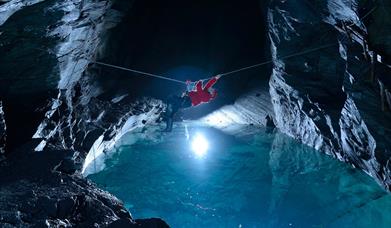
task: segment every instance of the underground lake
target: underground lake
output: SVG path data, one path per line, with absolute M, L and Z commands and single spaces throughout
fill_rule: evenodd
M 137 218 L 161 217 L 172 227 L 388 227 L 391 221 L 391 195 L 387 193 L 371 178 L 363 172 L 320 152 L 310 148 L 279 132 L 267 133 L 267 129 L 248 126 L 246 130 L 252 133 L 231 135 L 224 132 L 201 124 L 184 122 L 176 124 L 170 133 L 161 132 L 158 127 L 150 127 L 133 132 L 122 137 L 113 149 L 105 155 L 103 170 L 89 174 L 88 178 L 123 201 L 126 208 Z

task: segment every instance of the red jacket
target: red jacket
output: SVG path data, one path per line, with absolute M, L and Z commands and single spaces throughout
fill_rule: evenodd
M 212 100 L 217 96 L 217 92 L 214 90 L 212 94 L 207 90 L 212 87 L 217 81 L 217 77 L 215 77 L 210 80 L 207 83 L 204 88 L 202 81 L 198 81 L 196 84 L 196 89 L 190 92 L 189 91 L 189 96 L 192 102 L 192 106 L 196 106 L 202 103 L 206 103 Z

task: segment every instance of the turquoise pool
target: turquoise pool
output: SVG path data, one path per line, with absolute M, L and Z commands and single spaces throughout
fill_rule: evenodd
M 356 227 L 391 227 L 391 195 L 382 190 L 369 176 L 347 165 L 297 142 L 281 133 L 266 134 L 264 129 L 253 129 L 255 134 L 248 136 L 232 136 L 215 129 L 199 126 L 186 127 L 182 124 L 175 126 L 173 133 L 162 133 L 155 129 L 144 130 L 123 137 L 112 156 L 108 157 L 104 171 L 88 176 L 99 186 L 120 198 L 135 218 L 161 217 L 173 227 Z

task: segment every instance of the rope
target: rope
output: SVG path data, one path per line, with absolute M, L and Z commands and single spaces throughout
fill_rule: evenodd
M 150 73 L 132 69 L 127 68 L 110 64 L 96 61 L 93 61 L 92 63 L 113 68 L 131 72 L 140 74 L 148 76 L 166 80 L 186 85 L 186 82 L 171 78 L 160 75 Z M 234 74 L 243 71 L 269 64 L 273 62 L 273 60 L 268 60 L 268 61 L 249 66 L 240 68 L 235 70 L 220 74 L 217 75 L 221 76 L 221 77 Z M 337 45 L 338 44 L 327 44 L 329 45 L 324 45 L 319 47 L 307 50 L 289 55 L 279 58 L 281 59 L 285 59 L 305 54 Z M 212 78 L 213 77 L 208 77 L 210 78 L 201 79 L 202 81 L 207 80 Z
M 100 65 L 114 68 L 127 71 L 144 75 L 157 78 L 166 80 L 186 85 L 186 82 L 171 78 L 160 75 L 150 73 L 132 69 L 127 68 L 114 65 L 106 63 L 94 61 L 93 63 Z M 273 60 L 269 60 L 264 62 L 244 67 L 224 73 L 217 75 L 221 77 L 230 75 L 243 71 L 255 68 L 272 63 L 273 63 Z M 316 51 L 338 45 L 334 43 L 333 44 L 329 44 L 325 45 L 319 47 L 306 50 L 300 52 L 285 56 L 284 56 L 279 59 L 286 59 L 302 55 Z M 361 20 L 367 17 L 377 9 L 377 6 L 374 6 L 371 10 L 362 17 Z M 201 79 L 202 81 L 210 79 L 214 77 L 208 77 L 210 78 Z
M 273 60 L 271 60 L 261 63 L 250 66 L 245 67 L 235 70 L 221 74 L 218 74 L 222 77 L 225 76 L 239 72 L 254 68 L 259 67 L 265 65 L 266 65 L 273 62 Z
M 220 76 L 222 76 L 221 77 L 233 74 L 250 69 L 255 68 L 268 64 L 273 63 L 273 60 L 268 60 L 268 61 L 245 67 L 241 68 L 228 72 L 220 74 L 217 75 Z M 319 47 L 307 50 L 289 55 L 281 57 L 280 59 L 286 59 L 298 56 L 309 53 L 319 50 L 334 46 L 338 45 L 336 44 L 327 44 L 329 45 L 324 45 Z M 211 78 L 200 79 L 204 81 L 205 80 L 211 79 L 213 77 L 209 77 Z
M 329 45 L 324 45 L 319 47 L 307 50 L 282 57 L 279 59 L 286 59 L 297 56 L 313 52 L 319 50 L 334 46 L 338 45 L 336 44 L 327 44 Z M 222 77 L 225 76 L 239 72 L 250 69 L 262 66 L 268 64 L 273 63 L 273 60 L 268 60 L 268 61 L 250 66 L 245 67 L 222 74 L 217 74 Z M 362 20 L 364 19 L 374 12 L 377 8 L 377 6 L 374 6 L 371 10 L 362 17 L 359 19 Z M 209 78 L 202 79 L 202 81 L 207 80 L 213 78 L 211 77 Z M 347 26 L 351 26 L 355 23 L 353 23 Z
M 359 19 L 361 20 L 365 19 L 367 17 L 371 14 L 377 9 L 378 9 L 378 5 L 375 5 L 371 10 L 362 17 Z
M 167 80 L 178 83 L 187 85 L 186 84 L 186 82 L 182 81 L 167 77 L 155 74 L 145 72 L 137 70 L 126 68 L 114 65 L 101 62 L 99 62 L 93 61 L 92 63 L 105 66 L 122 70 L 127 71 L 144 75 L 148 76 L 162 79 Z
M 183 81 L 160 75 L 150 73 L 132 69 L 114 65 L 106 63 L 95 61 L 90 61 L 93 63 L 104 66 L 122 70 L 131 72 L 147 76 L 153 77 L 170 81 L 186 85 L 187 83 Z M 243 71 L 262 66 L 268 64 L 273 63 L 273 60 L 269 60 L 264 62 L 244 67 L 224 73 L 217 75 L 221 77 L 234 74 Z M 300 52 L 285 56 L 284 56 L 279 59 L 287 59 L 293 57 L 298 56 L 316 51 L 337 45 L 338 44 L 327 44 L 329 45 L 325 45 Z M 377 6 L 374 6 L 371 10 L 362 17 L 361 20 L 367 17 L 377 9 Z M 201 79 L 202 81 L 210 79 L 214 77 L 208 77 L 210 78 Z M 91 20 L 92 23 L 96 26 L 95 22 Z M 353 22 L 351 25 L 347 25 L 349 26 L 353 25 Z M 39 48 L 38 48 L 36 49 L 43 50 Z

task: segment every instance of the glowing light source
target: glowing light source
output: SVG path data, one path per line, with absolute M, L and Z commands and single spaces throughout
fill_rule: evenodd
M 192 144 L 192 149 L 196 156 L 202 158 L 200 157 L 204 157 L 209 147 L 209 144 L 205 137 L 201 134 L 198 133 L 193 139 Z

